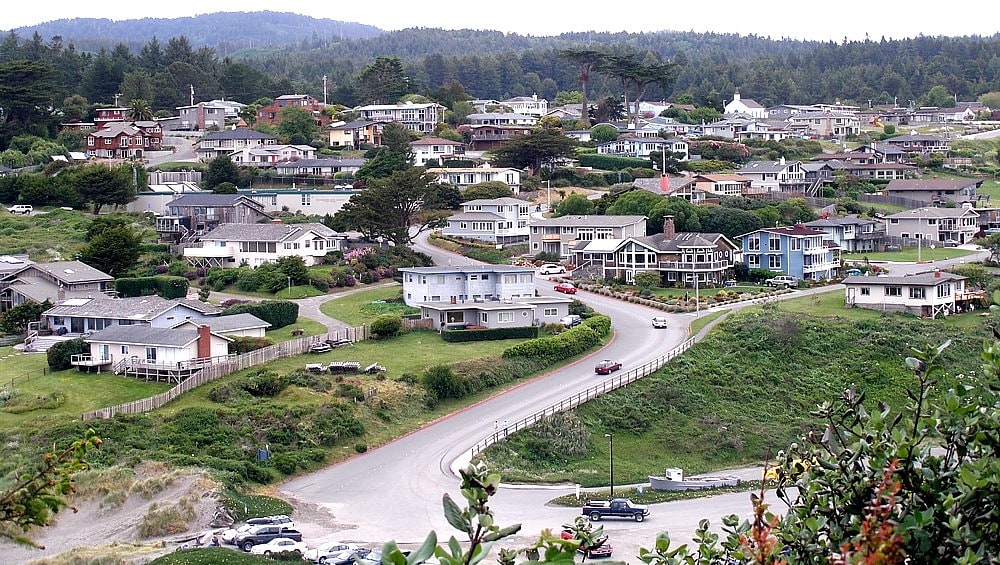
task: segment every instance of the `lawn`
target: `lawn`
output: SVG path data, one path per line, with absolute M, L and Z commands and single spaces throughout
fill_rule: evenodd
M 895 252 L 842 253 L 841 259 L 847 262 L 881 261 L 900 262 L 918 262 L 918 257 L 922 261 L 932 261 L 964 257 L 975 253 L 975 251 L 950 247 L 936 247 L 932 249 L 928 246 L 922 246 L 919 250 L 915 247 L 911 248 L 907 247 Z
M 414 308 L 407 307 L 401 303 L 387 302 L 399 298 L 402 288 L 398 285 L 391 285 L 363 290 L 342 295 L 324 303 L 319 309 L 325 314 L 352 326 L 360 326 L 371 322 L 378 316 L 384 314 L 411 314 L 419 311 Z
M 50 261 L 71 260 L 75 252 L 83 245 L 85 233 L 91 221 L 89 216 L 78 211 L 69 211 L 55 209 L 44 213 L 37 213 L 31 216 L 17 216 L 6 214 L 0 215 L 0 254 L 28 254 L 30 259 L 43 262 Z

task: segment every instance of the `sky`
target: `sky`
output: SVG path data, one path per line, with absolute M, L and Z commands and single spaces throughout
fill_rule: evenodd
M 280 8 L 271 0 L 183 0 L 139 2 L 80 2 L 68 0 L 55 0 L 42 8 L 17 2 L 5 8 L 0 25 L 5 30 L 66 18 L 104 18 L 116 20 L 187 17 L 214 12 L 290 11 L 313 17 L 366 24 L 388 31 L 407 28 L 484 29 L 535 36 L 546 36 L 569 32 L 603 31 L 612 32 L 696 31 L 823 41 L 901 39 L 921 36 L 991 36 L 1000 32 L 1000 8 L 992 17 L 984 12 L 970 18 L 968 12 L 940 18 L 914 6 L 863 11 L 854 3 L 838 5 L 827 3 L 812 4 L 805 11 L 803 1 L 775 0 L 759 3 L 731 0 L 716 0 L 709 5 L 663 0 L 631 0 L 621 5 L 588 0 L 584 2 L 543 2 L 518 0 L 490 3 L 461 3 L 425 4 L 395 0 L 381 0 L 373 10 L 374 4 L 349 0 L 338 2 L 305 2 L 310 7 Z

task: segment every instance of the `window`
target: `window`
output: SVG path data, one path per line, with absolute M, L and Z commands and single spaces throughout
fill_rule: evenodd
M 482 312 L 480 318 L 482 324 L 488 324 L 489 319 L 488 314 L 487 312 Z
M 514 321 L 514 312 L 499 312 L 497 317 L 499 323 L 510 323 Z
M 446 312 L 446 323 L 464 323 L 464 312 Z
M 942 298 L 950 296 L 952 292 L 950 283 L 939 285 L 937 287 L 937 297 Z
M 760 264 L 760 255 L 749 255 L 746 257 L 746 261 L 749 268 L 759 268 Z
M 780 238 L 777 234 L 769 234 L 769 250 L 781 250 Z
M 156 347 L 146 347 L 145 351 L 146 355 L 145 354 L 146 361 L 151 363 L 155 363 L 157 357 L 156 352 Z
M 556 308 L 544 308 L 543 312 L 543 316 L 547 317 L 551 317 L 559 315 L 558 314 L 558 309 Z
M 886 286 L 885 289 L 885 296 L 900 297 L 902 296 L 902 287 L 898 286 Z
M 781 270 L 781 256 L 769 255 L 768 258 L 768 263 L 769 269 L 774 270 Z
M 129 351 L 129 349 L 128 345 L 121 345 L 121 354 L 124 355 L 128 355 Z
M 310 193 L 302 193 L 301 196 L 301 205 L 306 206 L 311 205 L 311 200 L 312 194 Z
M 791 238 L 790 241 L 790 250 L 795 251 L 801 250 L 802 246 L 802 241 L 798 238 Z
M 926 298 L 925 288 L 921 287 L 909 287 L 909 298 L 914 299 L 922 299 Z
M 871 295 L 871 291 L 870 287 L 861 287 L 860 290 L 860 294 L 863 296 L 869 296 Z
M 747 243 L 747 250 L 754 251 L 760 251 L 760 239 L 759 235 L 755 235 L 748 238 Z

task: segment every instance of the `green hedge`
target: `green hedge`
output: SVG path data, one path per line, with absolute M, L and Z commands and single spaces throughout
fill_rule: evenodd
M 504 358 L 525 357 L 534 357 L 543 359 L 550 363 L 570 358 L 583 353 L 600 344 L 603 337 L 610 333 L 610 317 L 598 315 L 587 319 L 581 325 L 556 335 L 528 340 L 515 345 L 505 350 L 502 355 Z
M 498 328 L 478 330 L 446 330 L 441 332 L 442 339 L 447 342 L 461 342 L 494 340 L 528 338 L 537 338 L 539 331 L 538 326 L 522 326 L 524 327 Z
M 270 329 L 278 329 L 295 323 L 298 317 L 299 304 L 293 302 L 278 300 L 266 300 L 258 302 L 246 303 L 234 305 L 224 310 L 220 315 L 229 315 L 243 313 L 249 313 L 271 324 Z
M 120 297 L 132 297 L 156 294 L 166 299 L 182 298 L 187 295 L 189 283 L 186 278 L 180 276 L 158 275 L 149 277 L 127 278 L 120 278 L 115 281 L 115 289 Z
M 623 169 L 638 168 L 652 168 L 652 162 L 646 159 L 597 154 L 579 154 L 578 160 L 581 167 L 589 167 L 594 169 L 615 171 Z

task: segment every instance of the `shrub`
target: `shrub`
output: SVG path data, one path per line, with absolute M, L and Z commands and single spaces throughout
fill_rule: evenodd
M 179 276 L 157 275 L 157 276 L 133 278 L 120 278 L 115 281 L 115 290 L 121 297 L 132 297 L 156 294 L 166 299 L 183 298 L 188 292 L 189 282 L 185 277 Z
M 81 338 L 77 339 L 62 341 L 51 346 L 46 352 L 48 365 L 52 370 L 57 371 L 72 368 L 71 359 L 72 355 L 90 353 L 90 346 Z
M 242 354 L 267 347 L 273 345 L 273 340 L 265 337 L 243 336 L 234 336 L 229 344 L 229 353 L 234 354 Z
M 298 317 L 299 304 L 293 302 L 278 300 L 266 300 L 258 302 L 249 302 L 228 307 L 220 315 L 229 315 L 241 313 L 249 313 L 271 324 L 271 329 L 278 329 L 294 323 Z
M 288 386 L 288 382 L 272 371 L 260 371 L 249 376 L 242 385 L 242 388 L 251 395 L 255 397 L 274 397 Z
M 371 326 L 371 331 L 379 338 L 386 338 L 396 336 L 402 332 L 403 326 L 403 322 L 400 316 L 386 314 L 379 316 L 372 321 Z
M 450 367 L 443 365 L 437 365 L 428 369 L 425 373 L 423 379 L 424 386 L 433 397 L 437 399 L 456 398 L 461 398 L 468 394 L 468 388 L 464 380 L 455 374 Z

